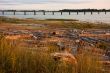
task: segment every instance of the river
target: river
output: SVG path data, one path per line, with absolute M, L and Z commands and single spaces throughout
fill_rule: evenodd
M 77 13 L 74 12 L 69 15 L 69 13 L 67 12 L 63 12 L 62 16 L 60 12 L 55 12 L 54 16 L 53 14 L 52 16 L 52 12 L 46 12 L 46 16 L 45 14 L 44 16 L 42 12 L 37 12 L 35 16 L 33 12 L 27 12 L 25 16 L 23 12 L 16 12 L 16 13 L 14 16 L 12 12 L 5 12 L 5 13 L 3 16 L 1 12 L 0 15 L 1 16 L 13 17 L 20 18 L 27 18 L 42 19 L 74 19 L 82 21 L 93 22 L 97 22 L 110 23 L 110 12 L 107 12 L 105 15 L 105 12 L 101 12 L 98 14 L 97 12 L 93 12 L 92 16 L 90 12 L 86 12 L 85 16 L 84 13 L 85 12 L 79 12 L 78 16 Z

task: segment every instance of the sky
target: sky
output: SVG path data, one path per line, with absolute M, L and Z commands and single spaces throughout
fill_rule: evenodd
M 110 9 L 110 0 L 0 0 L 0 9 L 14 9 L 21 10 L 19 9 L 26 10 L 34 10 L 32 9 L 37 10 L 53 10 L 68 9 L 82 9 L 87 8 L 85 9 L 89 8 L 93 9 L 91 8 L 100 9 Z

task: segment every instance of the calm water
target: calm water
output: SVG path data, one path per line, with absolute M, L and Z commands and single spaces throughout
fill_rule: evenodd
M 77 13 L 71 13 L 71 14 L 70 16 L 68 12 L 63 12 L 62 16 L 60 12 L 55 12 L 55 16 L 54 14 L 53 16 L 51 12 L 46 12 L 46 16 L 45 14 L 44 16 L 42 12 L 37 12 L 37 13 L 35 16 L 33 12 L 27 12 L 25 16 L 23 12 L 16 12 L 16 16 L 15 14 L 14 16 L 12 12 L 5 12 L 5 15 L 2 15 L 2 13 L 0 13 L 0 16 L 14 17 L 21 18 L 27 18 L 42 19 L 76 19 L 82 21 L 97 22 L 99 22 L 110 23 L 110 12 L 108 12 L 105 16 L 105 13 L 104 12 L 100 12 L 100 14 L 96 13 L 98 12 L 93 12 L 92 16 L 90 12 L 89 12 L 84 15 L 83 11 L 82 13 L 81 11 L 77 16 Z

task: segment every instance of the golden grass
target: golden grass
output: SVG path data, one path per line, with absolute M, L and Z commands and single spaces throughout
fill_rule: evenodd
M 35 50 L 37 51 L 27 48 L 21 48 L 20 46 L 20 48 L 16 46 L 18 45 L 14 44 L 13 44 L 11 40 L 11 42 L 7 40 L 5 40 L 2 36 L 0 39 L 0 72 L 7 73 L 67 73 L 68 67 L 68 65 L 66 64 L 62 64 L 62 62 L 58 62 L 54 61 L 52 57 L 47 53 L 39 50 Z M 13 42 L 15 42 L 14 40 Z M 15 46 L 13 45 L 17 45 Z
M 78 62 L 77 66 L 73 66 L 73 65 L 65 62 L 57 61 L 53 61 L 55 60 L 51 57 L 50 53 L 57 52 L 59 52 L 60 51 L 56 45 L 54 44 L 47 45 L 49 50 L 47 52 L 39 50 L 39 48 L 35 50 L 27 48 L 20 47 L 17 43 L 19 41 L 10 41 L 5 39 L 4 36 L 0 36 L 0 73 L 105 73 L 100 70 L 103 69 L 103 66 L 97 62 L 99 58 L 93 55 L 92 56 L 92 52 L 87 52 L 83 51 L 83 54 L 79 55 L 76 56 Z M 20 23 L 31 23 L 42 24 L 46 25 L 50 28 L 70 28 L 85 29 L 92 28 L 109 29 L 110 27 L 109 25 L 100 24 L 86 23 L 79 22 L 73 21 L 66 21 L 65 23 L 65 20 L 32 20 L 28 19 L 22 20 L 18 19 L 8 18 L 0 17 L 0 23 L 15 23 L 13 24 Z M 31 28 L 33 29 L 32 26 Z M 104 47 L 105 49 L 105 46 Z
M 93 55 L 91 51 L 91 53 L 89 52 L 83 52 L 83 54 L 77 56 L 78 64 L 78 73 L 103 73 L 105 72 L 102 72 L 103 66 L 103 65 L 98 62 L 99 58 L 98 57 Z
M 72 64 L 61 61 L 56 61 L 50 56 L 50 52 L 52 52 L 56 50 L 52 50 L 49 52 L 45 52 L 38 49 L 34 50 L 32 49 L 19 47 L 17 44 L 17 41 L 11 41 L 4 39 L 4 36 L 0 36 L 0 73 L 105 73 L 103 72 L 98 68 L 103 68 L 102 65 L 101 65 L 97 62 L 98 60 L 99 59 L 91 54 L 93 53 L 83 52 L 83 54 L 79 55 L 77 55 L 77 59 L 78 63 L 77 66 L 73 66 Z M 56 48 L 58 47 L 53 47 L 54 45 L 48 47 L 51 48 Z

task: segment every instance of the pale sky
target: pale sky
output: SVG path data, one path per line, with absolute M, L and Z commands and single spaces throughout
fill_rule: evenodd
M 94 8 L 101 9 L 105 8 L 106 9 L 110 9 L 110 0 L 0 0 L 0 9 L 21 9 L 25 10 L 28 9 L 26 10 L 30 9 L 31 11 L 31 9 L 40 10 L 52 10 L 67 9 L 77 9 L 90 8 Z

